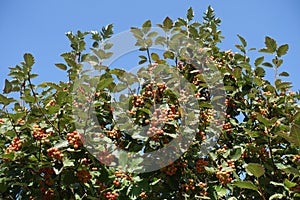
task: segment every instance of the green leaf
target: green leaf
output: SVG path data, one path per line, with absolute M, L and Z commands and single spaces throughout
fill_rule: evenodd
M 262 65 L 268 67 L 273 68 L 273 65 L 272 64 L 268 62 L 264 62 L 263 64 L 262 62 Z
M 150 184 L 151 186 L 155 185 L 161 181 L 161 179 L 158 179 L 154 178 L 154 181 L 151 183 Z M 155 179 L 156 179 L 156 180 L 155 181 Z
M 171 29 L 173 25 L 173 21 L 168 17 L 167 16 L 163 22 L 164 29 L 168 30 L 167 31 Z
M 147 21 L 143 23 L 142 28 L 143 33 L 146 34 L 148 33 L 151 28 L 152 25 L 151 20 L 147 20 Z
M 264 60 L 264 56 L 260 56 L 262 57 L 257 58 L 254 63 L 256 67 L 257 66 L 260 65 Z
M 64 167 L 70 167 L 75 166 L 74 163 L 74 159 L 73 161 L 67 158 L 65 159 L 64 159 L 63 163 Z
M 165 51 L 163 54 L 164 58 L 165 59 L 169 58 L 170 59 L 174 59 L 175 57 L 174 53 L 169 51 Z
M 292 188 L 298 185 L 297 184 L 297 183 L 292 182 L 287 179 L 285 179 L 284 182 L 284 186 L 286 186 L 288 188 Z
M 67 69 L 67 66 L 64 64 L 60 63 L 54 65 L 60 69 L 65 70 Z
M 103 47 L 104 50 L 107 50 L 112 48 L 113 44 L 111 43 L 106 43 Z
M 277 44 L 276 41 L 268 36 L 266 36 L 265 39 L 265 44 L 268 50 L 270 50 L 271 53 L 274 53 L 275 52 L 277 48 Z
M 264 77 L 265 75 L 265 70 L 261 67 L 256 67 L 255 71 L 255 75 L 259 77 Z
M 113 82 L 114 78 L 107 78 L 100 80 L 100 81 L 97 86 L 97 91 L 100 90 L 101 90 L 105 88 L 106 88 Z
M 258 191 L 258 189 L 252 182 L 248 181 L 238 181 L 232 184 L 240 188 L 253 190 Z
M 272 59 L 272 63 L 277 67 L 281 66 L 283 62 L 283 60 L 281 59 Z
M 274 195 L 270 196 L 269 200 L 278 199 L 283 199 L 281 198 L 286 197 L 282 194 L 272 194 Z
M 246 169 L 247 173 L 251 175 L 253 175 L 258 178 L 262 176 L 263 174 L 264 176 L 265 171 L 264 167 L 261 165 L 257 163 L 249 163 L 248 165 L 247 163 Z
M 297 146 L 298 147 L 300 147 L 300 125 L 296 124 L 293 124 L 291 128 L 291 131 L 289 137 L 287 138 L 289 142 L 290 142 Z
M 4 105 L 7 105 L 11 103 L 12 102 L 16 101 L 16 100 L 12 98 L 8 98 L 4 96 L 1 94 L 0 95 L 0 103 Z
M 138 28 L 132 27 L 130 31 L 131 32 L 133 33 L 134 37 L 138 39 L 142 39 L 144 35 L 142 31 Z
M 31 96 L 24 96 L 20 98 L 26 101 L 26 102 L 33 103 L 35 102 L 35 97 Z
M 5 80 L 5 84 L 4 88 L 3 93 L 6 94 L 10 93 L 12 90 L 12 83 L 10 82 L 6 79 Z
M 286 72 L 282 72 L 278 75 L 281 76 L 288 77 L 289 75 L 290 74 Z
M 6 191 L 9 186 L 10 185 L 0 182 L 0 192 L 3 193 Z
M 243 45 L 243 47 L 246 47 L 247 46 L 247 42 L 246 41 L 243 37 L 238 34 L 237 35 L 239 39 Z
M 277 163 L 275 164 L 277 168 L 289 174 L 293 174 L 299 176 L 300 176 L 300 173 L 298 169 L 297 171 L 297 169 L 290 166 L 291 165 L 286 165 L 279 163 Z
M 24 60 L 28 68 L 29 66 L 29 68 L 35 63 L 34 58 L 32 55 L 33 54 L 27 53 L 25 53 L 24 56 Z
M 246 53 L 246 51 L 243 46 L 237 44 L 237 45 L 234 46 L 244 53 Z
M 215 187 L 215 191 L 217 192 L 219 198 L 220 197 L 224 197 L 225 196 L 227 192 L 226 188 L 223 187 L 219 185 Z
M 154 37 L 158 35 L 158 32 L 152 31 L 153 32 L 148 33 L 146 37 L 150 38 Z
M 235 147 L 233 150 L 233 154 L 229 157 L 233 160 L 238 160 L 241 156 L 243 152 L 241 147 Z
M 104 38 L 102 39 L 106 39 L 112 36 L 113 32 L 113 24 L 110 24 L 105 27 L 102 27 L 101 34 L 101 36 Z
M 190 7 L 187 12 L 187 18 L 190 22 L 192 20 L 194 16 L 194 12 L 192 8 L 193 7 Z
M 154 53 L 151 53 L 151 56 L 152 60 L 157 61 L 160 59 L 158 54 Z
M 277 54 L 279 58 L 280 57 L 286 54 L 287 53 L 289 48 L 288 44 L 283 44 L 285 45 L 281 45 L 277 50 Z
M 264 53 L 268 53 L 272 54 L 273 52 L 271 50 L 264 48 L 263 48 L 258 51 Z
M 269 122 L 271 121 L 260 114 L 257 114 L 257 119 L 261 122 L 266 126 L 268 126 L 272 125 L 272 122 Z

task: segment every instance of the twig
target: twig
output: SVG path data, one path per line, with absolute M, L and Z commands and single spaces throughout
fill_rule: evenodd
M 59 132 L 59 131 L 50 120 L 46 115 L 42 109 L 41 108 L 37 100 L 37 97 L 32 85 L 30 77 L 30 73 L 28 71 L 28 78 L 29 86 L 32 92 L 35 99 L 36 104 L 38 108 L 45 118 L 50 125 L 58 132 Z

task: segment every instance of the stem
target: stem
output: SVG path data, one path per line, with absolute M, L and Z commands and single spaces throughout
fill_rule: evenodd
M 41 139 L 39 142 L 39 151 L 38 160 L 40 163 L 41 159 L 41 155 L 42 147 Z
M 30 73 L 28 71 L 28 78 L 29 86 L 32 92 L 35 99 L 36 104 L 38 108 L 42 114 L 45 118 L 48 123 L 58 132 L 59 132 L 59 131 L 50 120 L 43 111 L 40 106 L 37 100 L 37 97 L 32 85 L 30 77 Z
M 13 120 L 10 116 L 6 108 L 5 107 L 5 111 L 8 118 L 15 132 L 17 137 L 19 137 L 19 134 L 17 130 L 16 131 L 16 127 Z
M 152 63 L 150 53 L 149 48 L 146 49 L 149 62 L 150 65 L 152 65 Z
M 60 172 L 57 183 L 58 185 L 58 187 L 59 199 L 63 200 L 63 198 L 61 188 L 61 174 Z
M 276 64 L 274 68 L 274 84 L 275 90 L 277 90 L 276 87 L 276 82 L 278 78 L 278 68 L 277 64 L 278 62 L 278 58 L 276 54 L 275 58 L 276 60 Z
M 264 195 L 258 180 L 256 180 L 256 182 L 258 186 L 258 192 L 263 199 L 263 200 L 267 200 L 265 196 Z

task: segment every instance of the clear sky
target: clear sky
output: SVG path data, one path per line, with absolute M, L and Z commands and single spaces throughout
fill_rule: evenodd
M 167 15 L 174 20 L 178 17 L 185 17 L 187 9 L 192 5 L 196 15 L 196 19 L 200 20 L 204 12 L 210 4 L 216 10 L 216 15 L 222 19 L 221 29 L 225 38 L 220 47 L 237 51 L 233 44 L 239 43 L 236 33 L 242 35 L 247 41 L 249 47 L 264 48 L 264 37 L 267 35 L 277 40 L 279 44 L 288 43 L 290 47 L 288 55 L 284 56 L 284 63 L 279 70 L 288 72 L 292 75 L 284 80 L 293 82 L 294 90 L 300 90 L 300 11 L 300 0 L 294 0 L 222 0 L 153 0 L 149 1 L 141 0 L 81 0 L 50 0 L 46 1 L 36 0 L 0 0 L 0 89 L 2 90 L 8 71 L 8 66 L 14 66 L 23 60 L 23 53 L 30 52 L 35 56 L 36 62 L 34 72 L 39 73 L 40 77 L 33 82 L 51 81 L 66 80 L 66 73 L 53 65 L 63 61 L 59 54 L 70 50 L 69 45 L 65 32 L 79 30 L 84 31 L 97 30 L 110 23 L 114 24 L 115 33 L 125 31 L 134 26 L 139 26 L 146 20 L 151 19 L 153 24 L 161 23 Z M 274 73 L 268 69 L 268 77 L 271 81 Z M 251 53 L 250 56 L 261 56 L 256 53 Z

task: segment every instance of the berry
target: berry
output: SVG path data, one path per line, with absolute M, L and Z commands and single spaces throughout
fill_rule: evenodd
M 80 145 L 81 147 L 82 143 L 81 137 L 82 138 L 78 132 L 76 131 L 71 132 L 73 133 L 68 133 L 67 135 L 67 139 L 69 142 L 69 144 L 73 145 L 74 149 L 78 149 Z
M 48 156 L 58 160 L 61 161 L 64 156 L 64 155 L 58 148 L 54 147 L 53 147 L 51 148 L 50 148 L 47 150 L 48 154 Z
M 81 181 L 85 183 L 89 181 L 92 177 L 89 172 L 83 169 L 79 171 L 76 173 L 77 178 L 78 176 L 79 181 Z
M 21 149 L 22 144 L 19 138 L 17 137 L 15 137 L 10 145 L 7 147 L 6 152 L 7 154 L 12 152 L 17 151 Z

